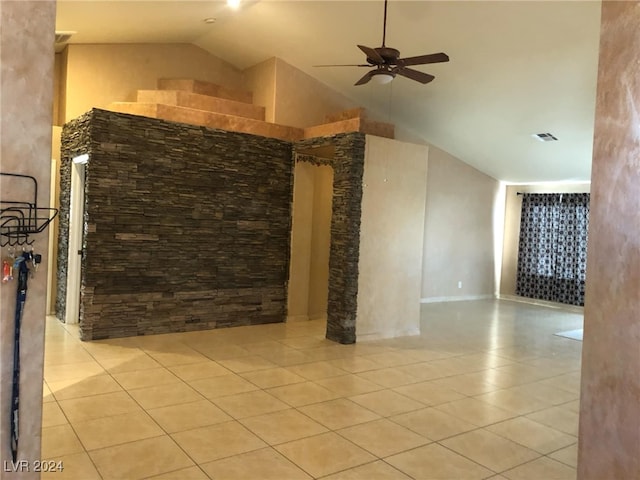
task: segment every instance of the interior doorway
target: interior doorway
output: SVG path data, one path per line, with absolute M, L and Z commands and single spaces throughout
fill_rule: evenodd
M 84 220 L 85 186 L 85 170 L 89 155 L 81 155 L 74 158 L 72 162 L 71 175 L 69 229 L 67 274 L 66 303 L 64 322 L 68 324 L 79 324 L 80 306 L 81 268 L 82 264 Z
M 291 237 L 291 251 L 288 302 L 288 321 L 326 319 L 329 287 L 329 264 L 331 241 L 331 230 L 333 187 L 333 169 L 328 162 L 318 162 L 296 161 L 294 172 L 293 203 Z M 313 149 L 314 158 L 318 158 L 319 150 Z M 325 156 L 333 152 L 324 152 Z

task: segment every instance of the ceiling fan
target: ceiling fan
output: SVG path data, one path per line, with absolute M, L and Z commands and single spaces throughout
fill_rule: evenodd
M 388 0 L 384 1 L 384 15 L 382 47 L 373 48 L 358 44 L 358 48 L 365 53 L 367 64 L 345 65 L 316 65 L 320 67 L 349 66 L 362 67 L 375 67 L 375 69 L 369 71 L 355 83 L 356 86 L 365 84 L 373 79 L 376 83 L 385 84 L 390 82 L 398 75 L 399 75 L 424 84 L 431 82 L 435 78 L 434 76 L 408 67 L 410 66 L 446 62 L 450 61 L 448 55 L 444 53 L 437 53 L 411 57 L 401 58 L 399 50 L 385 46 L 386 35 L 387 7 Z

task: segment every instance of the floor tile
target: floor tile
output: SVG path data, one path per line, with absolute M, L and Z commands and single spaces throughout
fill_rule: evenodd
M 42 428 L 42 435 L 41 454 L 42 458 L 51 459 L 56 459 L 61 457 L 67 455 L 83 452 L 84 448 L 70 425 L 61 425 Z
M 52 393 L 58 401 L 68 399 L 100 394 L 122 391 L 122 387 L 109 375 L 99 375 L 80 380 L 74 379 L 48 383 Z
M 209 360 L 210 361 L 183 365 L 171 366 L 167 368 L 175 375 L 181 379 L 187 381 L 207 378 L 230 374 L 232 372 L 225 368 L 215 361 Z
M 147 413 L 139 411 L 91 420 L 74 424 L 74 429 L 86 450 L 92 450 L 157 436 L 163 435 L 164 431 L 159 427 Z
M 483 401 L 500 408 L 506 410 L 522 415 L 543 409 L 549 407 L 550 403 L 528 395 L 521 393 L 514 388 L 497 390 L 473 397 L 478 400 Z
M 274 396 L 292 406 L 297 407 L 329 400 L 339 397 L 339 395 L 323 387 L 312 382 L 305 382 L 285 386 L 272 388 L 267 391 Z
M 263 448 L 268 445 L 237 421 L 233 421 L 171 434 L 173 438 L 188 455 L 200 464 Z
M 432 480 L 436 479 L 459 480 L 479 480 L 490 476 L 492 472 L 478 464 L 437 444 L 431 444 L 389 457 L 385 461 L 416 480 Z
M 335 433 L 331 432 L 279 445 L 275 449 L 312 476 L 316 478 L 374 461 L 375 457 Z
M 357 376 L 375 383 L 383 387 L 388 388 L 398 387 L 404 385 L 418 383 L 420 379 L 406 373 L 405 373 L 394 367 L 390 367 L 377 370 L 373 370 L 360 373 Z
M 433 382 L 422 382 L 403 386 L 392 389 L 396 392 L 420 402 L 431 406 L 449 402 L 465 398 L 464 395 L 449 388 L 437 384 Z
M 45 365 L 44 370 L 44 378 L 48 383 L 75 379 L 82 379 L 97 375 L 105 374 L 105 371 L 101 365 L 92 359 L 91 361 L 60 365 Z
M 409 355 L 402 353 L 390 351 L 386 352 L 380 353 L 365 356 L 365 358 L 379 364 L 383 367 L 392 367 L 410 364 L 418 362 L 414 356 Z
M 569 466 L 573 468 L 577 468 L 578 446 L 577 442 L 574 444 L 569 446 L 562 449 L 556 451 L 548 455 L 548 456 Z
M 173 433 L 219 423 L 230 421 L 231 417 L 224 412 L 219 408 L 208 400 L 201 400 L 196 402 L 186 403 L 147 410 L 147 412 L 163 429 L 169 433 Z
M 390 420 L 408 428 L 431 440 L 440 440 L 446 438 L 476 429 L 477 427 L 456 417 L 449 415 L 434 408 L 426 408 L 390 417 Z
M 159 363 L 165 367 L 199 363 L 206 361 L 207 357 L 196 351 L 191 349 L 183 349 L 185 350 L 175 352 L 169 351 L 163 351 L 159 352 L 147 351 L 146 353 Z
M 464 395 L 471 396 L 478 395 L 499 389 L 499 387 L 490 383 L 486 380 L 487 376 L 484 369 L 483 371 L 449 377 L 440 378 L 432 381 L 434 384 L 454 390 Z
M 43 403 L 42 410 L 42 428 L 59 425 L 63 425 L 69 423 L 66 417 L 57 402 L 49 402 Z
M 528 419 L 525 417 L 517 417 L 512 419 L 486 427 L 486 429 L 501 436 L 532 449 L 543 454 L 547 454 L 577 442 L 577 438 Z
M 294 373 L 284 368 L 280 367 L 270 369 L 244 373 L 241 376 L 252 383 L 263 389 L 303 382 L 307 380 L 301 376 Z
M 202 396 L 189 386 L 181 382 L 167 385 L 156 386 L 138 389 L 130 390 L 129 393 L 144 409 L 150 409 L 202 400 Z
M 101 480 L 101 477 L 92 462 L 87 453 L 83 451 L 78 453 L 53 457 L 49 460 L 55 462 L 56 467 L 59 461 L 63 468 L 62 471 L 54 470 L 41 473 L 41 480 Z
M 189 467 L 147 478 L 150 480 L 210 480 L 209 476 L 205 474 L 201 468 L 197 466 L 192 466 L 194 467 Z
M 300 411 L 330 429 L 335 430 L 357 424 L 368 422 L 380 418 L 379 415 L 347 399 L 343 398 L 300 407 Z
M 428 362 L 420 362 L 396 367 L 396 370 L 403 373 L 415 377 L 419 381 L 426 381 L 441 378 L 449 375 L 441 369 Z
M 517 444 L 511 441 L 498 436 L 488 431 L 480 429 L 462 434 L 439 442 L 444 446 L 498 473 L 530 461 L 540 456 L 540 454 L 534 451 Z
M 488 403 L 472 398 L 467 398 L 444 404 L 438 405 L 434 407 L 443 412 L 467 422 L 471 423 L 477 426 L 484 426 L 506 420 L 517 416 L 516 413 L 495 407 Z
M 368 359 L 358 356 L 351 356 L 329 361 L 329 365 L 333 366 L 341 370 L 351 373 L 358 373 L 373 370 L 380 369 L 380 364 Z
M 103 358 L 98 358 L 98 361 L 105 370 L 112 374 L 126 372 L 151 369 L 163 367 L 162 365 L 142 351 L 137 351 L 139 352 L 129 354 Z
M 142 409 L 126 392 L 115 392 L 112 393 L 96 395 L 79 398 L 64 400 L 58 402 L 67 417 L 71 423 L 86 421 L 97 418 L 126 413 Z
M 557 407 L 552 407 L 547 409 L 541 410 L 527 415 L 527 418 L 560 431 L 578 437 L 579 414 L 578 413 L 567 408 Z
M 325 427 L 305 415 L 294 409 L 290 409 L 282 411 L 248 418 L 241 420 L 242 424 L 270 445 L 275 445 L 327 432 Z
M 201 394 L 209 399 L 213 399 L 225 396 L 251 391 L 258 390 L 257 386 L 241 377 L 235 374 L 230 374 L 209 378 L 190 381 L 188 383 Z
M 382 416 L 390 416 L 426 407 L 425 404 L 416 401 L 393 391 L 388 390 L 379 391 L 350 397 L 351 400 Z
M 288 367 L 288 370 L 309 380 L 314 380 L 345 375 L 348 372 L 332 365 L 332 362 L 312 362 Z
M 248 356 L 225 360 L 219 360 L 218 362 L 224 367 L 233 372 L 238 373 L 252 372 L 258 370 L 270 369 L 278 366 L 277 365 L 263 357 L 254 355 L 255 356 Z
M 217 345 L 210 347 L 206 349 L 197 349 L 207 357 L 213 360 L 218 361 L 242 357 L 250 355 L 248 351 L 240 346 L 231 344 L 232 345 Z
M 312 478 L 306 473 L 286 458 L 270 447 L 254 451 L 219 460 L 209 463 L 203 464 L 202 467 L 212 479 L 226 479 L 230 480 L 235 479 L 239 480 L 248 479 L 273 480 L 303 480 Z
M 237 419 L 245 418 L 260 415 L 290 408 L 290 406 L 266 392 L 262 390 L 242 393 L 212 400 L 215 404 L 229 415 Z
M 378 384 L 360 377 L 358 375 L 350 374 L 341 376 L 315 380 L 315 383 L 322 386 L 343 397 L 356 395 L 384 389 Z
M 180 379 L 166 368 L 156 368 L 150 369 L 129 372 L 117 373 L 112 374 L 114 379 L 125 389 L 136 389 L 148 387 L 180 383 Z
M 91 451 L 89 455 L 104 480 L 135 480 L 173 471 L 192 466 L 193 462 L 175 443 L 169 436 L 160 436 L 102 449 Z
M 379 460 L 374 462 L 333 474 L 323 478 L 323 480 L 369 480 L 373 479 L 378 480 L 410 480 L 410 477 L 401 472 L 384 461 Z
M 543 457 L 502 473 L 502 475 L 511 480 L 575 480 L 577 475 L 575 469 L 554 460 Z
M 430 440 L 404 427 L 385 419 L 381 419 L 347 428 L 335 432 L 380 458 L 402 452 L 431 442 Z

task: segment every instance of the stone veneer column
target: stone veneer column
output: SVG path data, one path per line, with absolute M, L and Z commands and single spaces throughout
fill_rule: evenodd
M 615 2 L 603 1 L 591 196 L 590 227 L 589 234 L 581 395 L 578 473 L 579 480 L 640 479 L 640 60 L 640 2 Z
M 49 202 L 53 92 L 55 1 L 4 1 L 0 2 L 1 109 L 0 168 L 4 173 L 16 173 L 35 176 L 38 181 L 38 206 L 47 206 Z M 46 273 L 48 234 L 44 232 L 34 237 L 36 252 L 43 254 L 42 265 L 35 277 L 29 280 L 27 300 L 22 325 L 21 348 L 20 420 L 19 460 L 33 461 L 41 459 L 41 427 L 43 360 L 47 271 Z M 5 472 L 4 461 L 11 463 L 9 418 L 11 401 L 16 285 L 15 281 L 1 286 L 0 334 L 0 471 L 1 479 L 24 478 L 40 478 L 38 472 L 18 473 Z M 4 178 L 1 193 L 3 197 L 15 190 L 16 182 L 8 181 Z

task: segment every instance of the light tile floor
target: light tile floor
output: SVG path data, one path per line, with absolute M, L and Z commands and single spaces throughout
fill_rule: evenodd
M 314 321 L 89 342 L 79 342 L 77 330 L 48 317 L 46 340 L 42 443 L 43 458 L 64 461 L 64 472 L 43 475 L 45 479 L 274 479 L 447 479 L 574 480 L 576 469 L 581 342 L 552 334 L 582 327 L 582 315 L 572 311 L 513 302 L 489 300 L 422 305 L 422 335 L 342 346 L 324 339 L 324 322 Z

